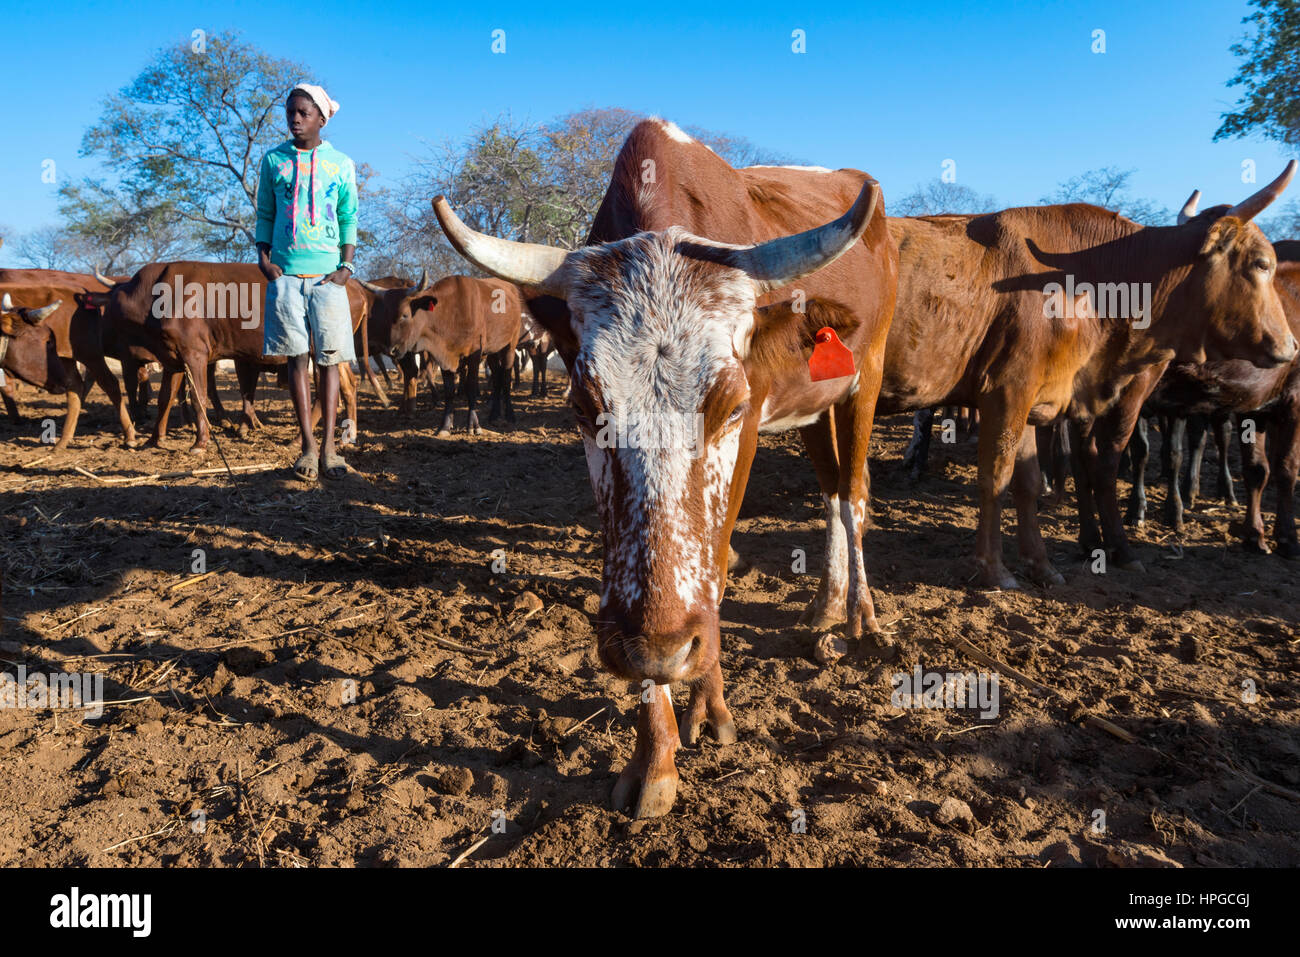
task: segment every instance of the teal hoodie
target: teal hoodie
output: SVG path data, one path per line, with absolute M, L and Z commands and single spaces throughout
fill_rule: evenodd
M 256 197 L 257 215 L 255 242 L 270 244 L 270 260 L 287 274 L 296 275 L 328 274 L 336 269 L 341 259 L 340 246 L 356 243 L 357 190 L 354 163 L 324 139 L 314 150 L 299 150 L 289 139 L 263 156 Z

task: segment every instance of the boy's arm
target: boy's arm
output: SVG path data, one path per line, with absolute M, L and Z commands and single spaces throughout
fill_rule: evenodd
M 274 194 L 273 179 L 268 155 L 263 157 L 260 169 L 256 198 L 256 209 L 257 217 L 255 233 L 255 242 L 258 253 L 258 265 L 265 276 L 272 280 L 282 275 L 282 270 L 271 262 L 270 254 L 276 211 L 276 202 Z
M 355 254 L 357 206 L 357 191 L 354 165 L 349 162 L 346 174 L 338 190 L 337 219 L 339 228 L 341 261 L 351 263 Z M 325 278 L 340 285 L 345 284 L 352 271 L 341 267 Z

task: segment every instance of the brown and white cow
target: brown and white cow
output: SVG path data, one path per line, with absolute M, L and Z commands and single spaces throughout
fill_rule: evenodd
M 419 352 L 442 371 L 445 405 L 439 436 L 449 435 L 453 425 L 453 412 L 458 374 L 469 406 L 467 430 L 475 435 L 481 431 L 476 411 L 480 362 L 487 361 L 492 393 L 489 423 L 504 414 L 508 421 L 514 420 L 509 378 L 515 350 L 520 337 L 523 308 L 519 291 L 512 283 L 455 275 L 442 278 L 432 285 L 413 290 L 406 290 L 397 308 L 391 334 L 391 355 L 400 362 Z
M 115 283 L 106 293 L 88 293 L 88 300 L 100 306 L 122 345 L 146 348 L 165 368 L 156 428 L 147 444 L 158 447 L 165 438 L 169 416 L 186 369 L 193 378 L 198 396 L 209 395 L 209 365 L 223 359 L 235 359 L 242 401 L 244 426 L 255 427 L 257 422 L 254 406 L 256 383 L 263 367 L 285 364 L 262 356 L 265 279 L 255 264 L 180 261 L 145 265 L 126 282 Z M 346 363 L 340 369 L 340 391 L 353 424 L 357 421 L 356 380 Z M 355 333 L 361 327 L 368 310 L 367 296 L 354 279 L 347 286 Z M 211 431 L 205 408 L 199 418 L 192 453 L 203 454 Z
M 1046 425 L 1066 411 L 1075 420 L 1094 421 L 1111 409 L 1133 378 L 1170 359 L 1242 358 L 1263 366 L 1289 363 L 1298 349 L 1263 261 L 1273 263 L 1273 250 L 1250 220 L 1281 194 L 1298 165 L 1293 161 L 1277 180 L 1237 206 L 1172 227 L 1143 227 L 1111 211 L 1083 204 L 1008 209 L 998 213 L 890 219 L 901 260 L 898 305 L 890 335 L 879 409 L 895 413 L 941 404 L 972 404 L 979 410 L 979 524 L 975 557 L 984 585 L 1017 588 L 1001 557 L 1000 495 L 1011 485 L 1016 506 L 1019 551 L 1034 578 L 1050 582 L 1063 581 L 1047 557 L 1035 511 L 1041 485 L 1033 426 Z
M 522 318 L 522 331 L 516 351 L 515 374 L 515 383 L 518 384 L 520 374 L 526 362 L 531 369 L 533 379 L 530 396 L 535 397 L 544 397 L 547 393 L 547 358 L 554 349 L 554 341 L 548 330 L 534 319 L 530 314 L 525 313 Z
M 821 626 L 847 617 L 852 635 L 879 631 L 866 579 L 861 542 L 867 507 L 866 455 L 895 295 L 898 256 L 877 208 L 880 186 L 860 170 L 780 167 L 734 168 L 671 123 L 650 119 L 635 126 L 621 149 L 586 248 L 571 251 L 492 238 L 468 229 L 439 197 L 434 209 L 453 246 L 474 265 L 526 288 L 531 313 L 549 330 L 564 361 L 603 529 L 604 557 L 596 639 L 602 663 L 615 674 L 642 684 L 636 751 L 614 787 L 613 804 L 643 817 L 667 813 L 677 790 L 673 753 L 680 742 L 668 686 L 682 680 L 692 687 L 679 737 L 692 744 L 706 724 L 723 743 L 737 736 L 723 696 L 718 608 L 725 588 L 730 540 L 760 431 L 800 427 L 821 483 L 827 518 L 827 564 L 808 617 Z M 823 326 L 833 328 L 854 356 L 854 374 L 813 382 L 807 361 L 816 335 Z M 630 440 L 638 427 L 651 441 Z

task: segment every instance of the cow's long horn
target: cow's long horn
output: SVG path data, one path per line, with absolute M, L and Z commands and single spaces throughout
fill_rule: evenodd
M 116 281 L 102 274 L 96 266 L 94 270 L 94 275 L 97 281 L 111 289 L 116 285 Z
M 383 287 L 378 286 L 370 282 L 363 279 L 358 279 L 359 284 L 371 292 L 379 294 L 388 291 Z
M 555 276 L 567 257 L 566 250 L 544 245 L 511 241 L 485 235 L 469 228 L 457 217 L 444 197 L 440 195 L 433 200 L 433 209 L 448 240 L 460 255 L 473 264 L 502 279 L 518 284 L 536 287 L 543 292 L 560 296 L 564 295 L 563 285 Z
M 1178 214 L 1177 218 L 1177 222 L 1180 226 L 1193 218 L 1197 215 L 1197 209 L 1201 194 L 1201 190 L 1194 190 Z
M 1293 177 L 1299 164 L 1293 159 L 1288 164 L 1280 176 L 1271 183 L 1241 203 L 1229 209 L 1225 215 L 1235 217 L 1244 222 L 1250 221 L 1278 198 L 1286 188 Z
M 16 311 L 11 299 L 10 293 L 5 292 L 0 299 L 0 311 L 5 312 L 12 312 Z
M 427 267 L 422 267 L 422 271 L 419 279 L 415 286 L 410 289 L 408 294 L 413 295 L 423 290 L 428 288 L 428 280 Z
M 56 300 L 40 308 L 29 309 L 24 312 L 24 320 L 31 324 L 37 324 L 47 318 L 60 308 L 62 300 Z
M 851 248 L 861 236 L 870 222 L 880 196 L 880 188 L 877 180 L 869 179 L 864 185 L 856 201 L 844 215 L 825 225 L 807 231 L 736 250 L 729 258 L 731 264 L 745 271 L 756 283 L 760 294 L 784 286 L 798 278 L 832 263 Z

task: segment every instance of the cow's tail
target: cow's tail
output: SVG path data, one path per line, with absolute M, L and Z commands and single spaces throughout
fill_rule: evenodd
M 369 381 L 377 396 L 383 408 L 388 408 L 390 404 L 386 393 L 371 367 L 369 348 L 368 323 L 369 315 L 369 308 L 366 308 L 363 315 L 361 327 L 362 337 L 363 367 L 367 381 Z

